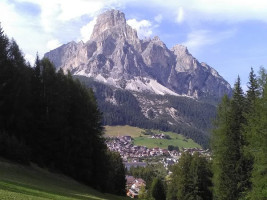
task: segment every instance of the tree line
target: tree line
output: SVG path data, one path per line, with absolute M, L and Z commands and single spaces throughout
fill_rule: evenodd
M 42 167 L 65 174 L 74 178 L 79 181 L 102 191 L 121 195 L 125 195 L 125 170 L 120 155 L 109 151 L 105 144 L 105 140 L 103 136 L 102 117 L 97 105 L 93 91 L 85 87 L 77 80 L 72 78 L 71 74 L 64 75 L 62 70 L 56 71 L 52 63 L 47 59 L 39 59 L 37 54 L 35 63 L 33 67 L 25 61 L 23 55 L 14 39 L 10 40 L 4 33 L 0 26 L 0 156 L 11 160 L 25 164 L 36 163 Z

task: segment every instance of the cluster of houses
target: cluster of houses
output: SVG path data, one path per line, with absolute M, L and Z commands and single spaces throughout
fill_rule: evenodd
M 129 171 L 131 167 L 136 167 L 138 166 L 143 167 L 147 166 L 147 162 L 138 162 L 143 158 L 148 158 L 153 157 L 160 156 L 161 161 L 168 172 L 168 167 L 178 162 L 180 157 L 183 152 L 187 152 L 192 155 L 197 152 L 206 157 L 210 159 L 210 151 L 196 148 L 181 148 L 180 151 L 175 150 L 169 151 L 167 149 L 163 149 L 156 147 L 151 149 L 144 146 L 139 146 L 133 145 L 133 138 L 130 136 L 120 136 L 116 137 L 108 137 L 106 141 L 107 147 L 112 151 L 119 152 L 124 162 L 125 168 Z M 127 186 L 127 195 L 132 198 L 138 198 L 139 193 L 141 188 L 147 186 L 144 180 L 140 178 L 136 178 L 132 176 L 126 176 Z M 164 134 L 159 134 L 151 136 L 160 139 L 166 139 Z
M 118 137 L 108 137 L 106 141 L 107 147 L 112 151 L 119 152 L 125 163 L 127 163 L 129 159 L 130 160 L 134 159 L 138 160 L 134 162 L 138 162 L 139 157 L 140 158 L 146 158 L 159 156 L 163 156 L 167 158 L 172 158 L 173 161 L 177 162 L 183 152 L 187 152 L 193 155 L 196 151 L 197 152 L 204 156 L 208 158 L 210 158 L 210 151 L 196 148 L 181 148 L 180 151 L 175 150 L 169 151 L 167 149 L 157 148 L 159 147 L 153 148 L 148 148 L 145 146 L 139 146 L 133 145 L 133 138 L 130 136 L 120 136 Z
M 150 137 L 152 138 L 161 139 L 170 139 L 169 135 L 166 135 L 162 133 L 158 134 L 154 134 Z
M 145 189 L 146 184 L 144 180 L 140 178 L 136 178 L 132 176 L 128 176 L 127 174 L 126 179 L 127 192 L 127 196 L 128 196 L 132 198 L 138 198 L 138 196 L 142 187 L 144 187 Z
M 183 147 L 182 152 L 187 152 L 191 154 L 192 155 L 196 152 L 200 153 L 199 154 L 208 158 L 211 158 L 211 153 L 209 149 L 203 150 L 204 149 L 194 148 L 184 148 Z
M 162 155 L 166 156 L 170 156 L 170 154 L 168 150 L 159 148 L 158 147 L 150 149 L 144 146 L 137 146 L 132 144 L 132 138 L 129 136 L 121 136 L 119 137 L 109 137 L 106 143 L 108 147 L 111 151 L 114 151 L 119 152 L 124 161 L 127 161 L 129 157 L 130 158 L 145 158 L 149 157 L 162 156 Z

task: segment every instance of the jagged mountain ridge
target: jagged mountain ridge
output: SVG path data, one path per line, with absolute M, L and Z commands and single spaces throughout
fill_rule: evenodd
M 123 89 L 140 92 L 148 92 L 156 94 L 184 95 L 195 98 L 210 97 L 219 98 L 226 94 L 231 94 L 231 86 L 213 68 L 204 63 L 201 63 L 189 53 L 186 47 L 181 45 L 176 45 L 170 49 L 157 37 L 146 40 L 142 40 L 138 38 L 136 30 L 133 29 L 126 23 L 125 14 L 117 10 L 109 10 L 98 16 L 97 21 L 92 34 L 90 40 L 85 43 L 81 42 L 71 42 L 60 47 L 45 54 L 45 57 L 49 58 L 55 65 L 58 69 L 62 68 L 65 72 L 69 70 L 74 75 L 81 75 L 93 78 L 104 83 Z

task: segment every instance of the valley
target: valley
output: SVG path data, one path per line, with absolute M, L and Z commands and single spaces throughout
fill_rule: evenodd
M 111 136 L 115 137 L 124 136 L 131 136 L 133 139 L 133 144 L 137 146 L 145 146 L 148 148 L 154 148 L 158 147 L 164 149 L 168 149 L 169 144 L 170 145 L 177 146 L 181 149 L 182 148 L 201 148 L 201 146 L 193 141 L 192 139 L 189 139 L 180 134 L 175 133 L 171 132 L 164 132 L 156 130 L 153 130 L 153 133 L 158 134 L 162 134 L 167 135 L 171 138 L 167 139 L 160 139 L 152 138 L 152 136 L 144 134 L 145 130 L 139 128 L 126 125 L 127 126 L 105 126 L 105 136 Z

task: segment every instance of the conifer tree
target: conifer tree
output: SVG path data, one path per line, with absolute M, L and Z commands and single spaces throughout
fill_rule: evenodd
M 260 67 L 258 79 L 258 83 L 260 88 L 260 92 L 262 96 L 263 95 L 263 91 L 265 86 L 267 83 L 267 72 L 265 68 L 264 67 Z
M 0 22 L 0 67 L 1 69 L 7 60 L 8 49 L 9 41 L 6 35 L 5 35 Z M 1 72 L 0 74 L 1 76 Z
M 252 186 L 251 190 L 247 192 L 246 198 L 252 200 L 259 200 L 266 199 L 267 195 L 267 159 L 266 155 L 267 149 L 267 108 L 266 104 L 267 100 L 267 84 L 264 85 L 266 86 L 262 88 L 262 94 L 256 99 L 253 112 L 249 113 L 247 116 L 247 124 L 245 127 L 245 133 L 247 141 L 247 144 L 245 149 L 248 154 L 253 157 L 253 166 L 251 178 Z M 267 81 L 262 79 L 262 83 Z M 261 77 L 264 77 L 263 74 L 261 74 Z
M 251 112 L 249 111 L 254 108 L 252 108 L 256 100 L 260 95 L 258 80 L 257 81 L 256 74 L 254 72 L 253 68 L 251 68 L 251 71 L 249 75 L 248 89 L 246 97 L 247 101 L 247 112 Z
M 244 137 L 242 133 L 242 127 L 245 123 L 244 110 L 245 112 L 245 100 L 243 92 L 241 86 L 240 81 L 239 76 L 235 84 L 233 97 L 230 102 L 227 97 L 224 97 L 222 102 L 219 107 L 217 120 L 215 123 L 215 128 L 213 131 L 212 147 L 213 153 L 213 164 L 214 176 L 213 180 L 214 184 L 214 196 L 219 200 L 234 200 L 239 198 L 245 190 L 247 182 L 246 183 L 247 178 L 246 175 L 247 171 L 245 162 L 247 162 L 243 154 L 243 147 L 245 143 Z
M 188 153 L 183 153 L 179 160 L 178 164 L 174 165 L 172 169 L 171 181 L 168 186 L 168 194 L 167 199 L 170 200 L 177 200 L 175 199 L 184 200 L 192 199 L 201 200 L 203 199 L 208 200 L 212 199 L 211 186 L 212 186 L 211 179 L 212 175 L 211 173 L 211 169 L 208 162 L 205 157 L 202 157 L 199 153 L 195 153 L 193 156 Z
M 161 179 L 159 178 L 154 178 L 154 179 L 151 186 L 151 193 L 152 197 L 156 200 L 166 200 L 166 197 L 164 185 Z

